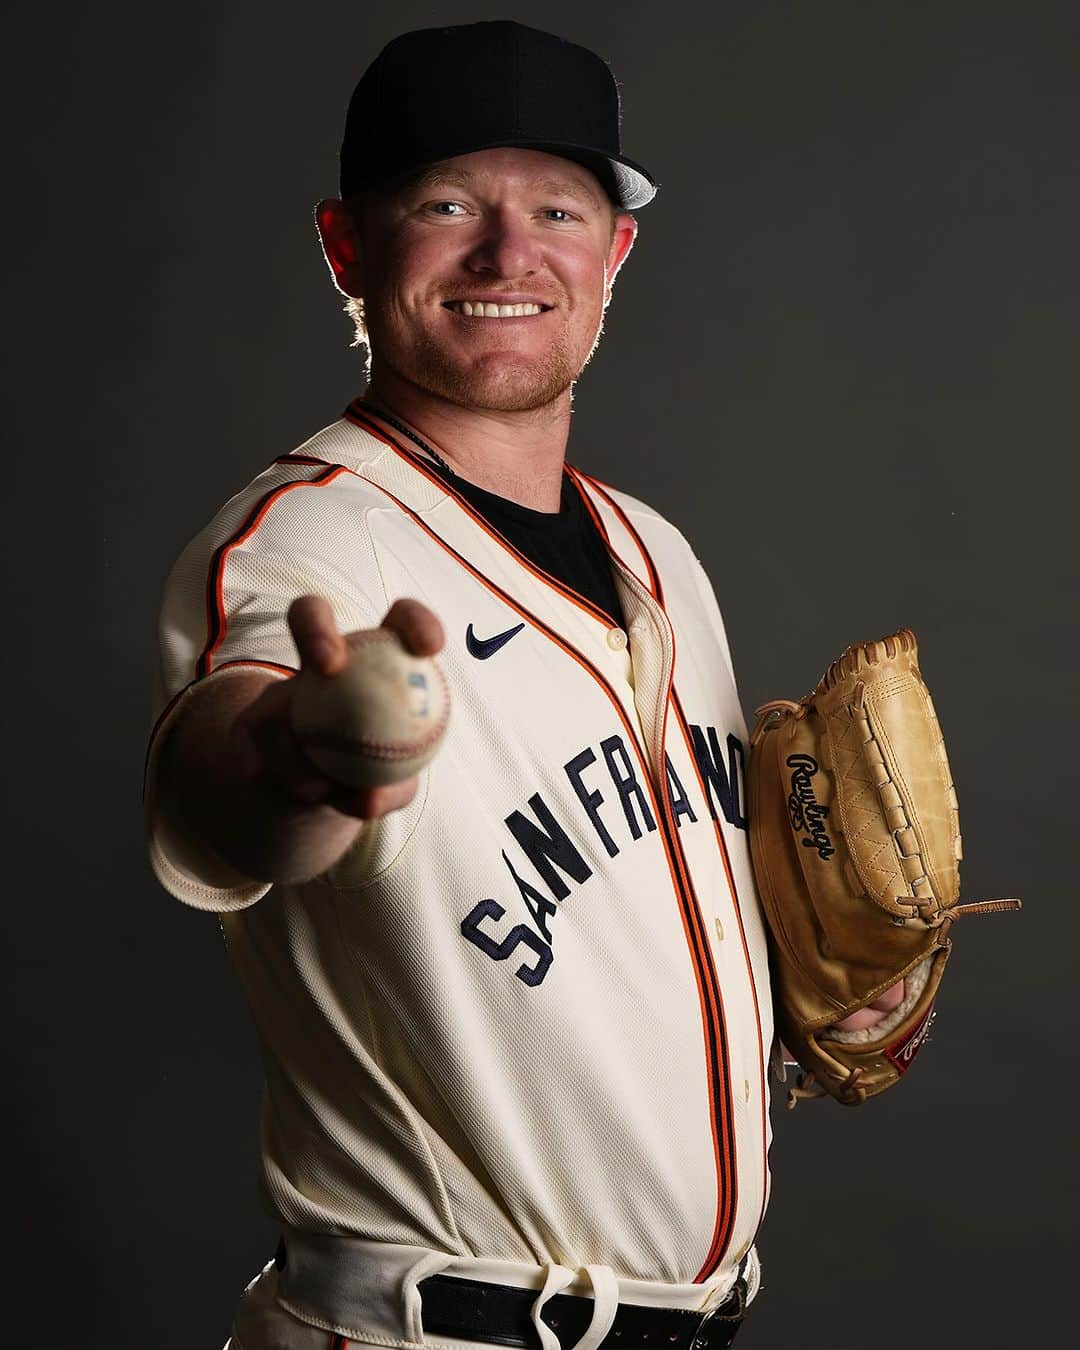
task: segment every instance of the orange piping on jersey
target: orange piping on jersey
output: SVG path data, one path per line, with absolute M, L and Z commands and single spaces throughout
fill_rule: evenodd
M 433 471 L 424 459 L 391 437 L 373 418 L 367 411 L 357 412 L 355 400 L 345 412 L 344 417 L 390 447 L 458 503 L 485 533 L 513 555 L 524 568 L 607 628 L 615 626 L 616 620 L 594 605 L 585 597 L 568 587 L 557 578 L 537 567 L 508 540 L 488 523 L 453 485 Z
M 707 1078 L 710 1122 L 716 1164 L 718 1205 L 723 1209 L 715 1222 L 726 1230 L 731 1226 L 730 1214 L 736 1185 L 734 1137 L 731 1130 L 730 1077 L 722 1003 L 710 952 L 682 851 L 663 803 L 670 812 L 670 799 L 654 786 L 646 755 L 617 695 L 597 669 L 546 624 L 477 569 L 388 488 L 351 469 L 345 469 L 387 496 L 477 581 L 557 645 L 593 679 L 608 697 L 637 756 L 657 821 L 697 984 L 707 1058 Z M 392 440 L 380 436 L 395 451 L 399 449 Z M 705 1279 L 708 1271 L 695 1276 L 695 1283 Z M 719 1116 L 723 1140 L 716 1129 Z M 491 536 L 502 544 L 497 532 Z
M 227 624 L 224 599 L 224 575 L 229 552 L 254 534 L 274 503 L 286 492 L 301 487 L 324 486 L 347 471 L 343 466 L 332 465 L 327 472 L 310 479 L 293 480 L 272 490 L 257 502 L 235 534 L 219 546 L 212 557 L 207 577 L 207 643 L 196 664 L 196 677 L 204 677 L 213 667 L 213 657 L 225 639 Z
M 711 1258 L 722 1235 L 730 1233 L 737 1207 L 737 1175 L 734 1152 L 734 1135 L 730 1124 L 731 1110 L 730 1096 L 726 1093 L 722 1103 L 717 1103 L 710 1077 L 710 1119 L 713 1123 L 714 1148 L 720 1148 L 715 1123 L 718 1110 L 725 1119 L 724 1135 L 729 1147 L 729 1171 L 735 1183 L 729 1190 L 730 1200 L 722 1208 L 719 1204 L 713 1237 L 705 1261 L 696 1279 L 705 1279 L 714 1267 Z M 594 481 L 567 465 L 569 472 L 595 524 L 601 533 L 610 552 L 628 571 L 632 571 L 612 544 L 606 524 L 582 485 L 582 481 Z M 660 590 L 659 578 L 651 559 L 641 540 L 623 518 L 624 527 L 634 541 L 647 572 L 647 585 L 654 599 L 658 599 Z M 730 1085 L 730 1072 L 726 1044 L 726 1028 L 717 980 L 716 995 L 721 1002 L 720 1015 L 724 1029 L 723 1055 L 724 1067 L 722 1082 Z M 700 960 L 705 961 L 708 948 L 699 922 L 695 927 Z M 684 863 L 683 872 L 685 884 L 693 895 L 694 889 L 680 844 L 678 852 Z M 664 704 L 664 724 L 661 730 L 661 744 L 666 744 L 668 705 Z M 678 839 L 678 827 L 672 814 L 670 822 L 673 838 Z M 606 493 L 602 494 L 614 509 L 615 505 Z M 703 799 L 708 805 L 708 799 L 702 782 Z M 669 799 L 662 792 L 662 798 L 670 809 Z M 691 942 L 689 929 L 684 918 L 684 927 Z
M 694 1281 L 701 1282 L 713 1273 L 728 1242 L 734 1223 L 738 1202 L 737 1152 L 734 1129 L 730 1063 L 723 998 L 704 928 L 704 920 L 682 846 L 670 798 L 665 764 L 657 770 L 662 779 L 661 811 L 680 864 L 687 896 L 687 914 L 692 923 L 701 966 L 713 995 L 714 1033 L 716 1037 L 716 1055 L 721 1064 L 715 1095 L 710 1097 L 710 1117 L 715 1149 L 719 1152 L 722 1137 L 728 1185 L 719 1184 L 717 1210 L 711 1245 Z M 670 697 L 665 701 L 660 745 L 665 746 Z M 724 1170 L 718 1167 L 718 1180 L 725 1176 Z
M 648 576 L 648 586 L 653 598 L 664 608 L 662 589 L 658 574 L 650 556 L 640 536 L 621 507 L 599 481 L 578 471 L 581 479 L 595 489 L 606 502 L 635 543 L 647 570 Z M 619 561 L 626 565 L 620 557 Z
M 741 909 L 726 842 L 718 819 L 713 816 L 714 830 L 735 911 L 743 952 L 752 993 L 759 1046 L 759 1082 L 761 1110 L 762 1168 L 762 1208 L 758 1223 L 759 1228 L 764 1215 L 766 1194 L 767 1162 L 766 1138 L 767 1134 L 766 1109 L 765 1054 L 762 1031 L 759 999 L 742 918 Z M 588 479 L 607 502 L 635 542 L 644 559 L 655 584 L 654 594 L 663 603 L 659 593 L 659 578 L 644 541 L 619 504 L 594 480 Z M 686 747 L 706 805 L 711 804 L 708 792 L 694 753 L 687 720 L 673 681 L 671 693 L 672 701 Z M 715 1253 L 718 1261 L 723 1253 L 719 1251 Z
M 582 488 L 581 483 L 587 483 L 594 487 L 608 503 L 620 518 L 637 545 L 648 574 L 646 582 L 647 587 L 655 600 L 662 605 L 659 579 L 648 555 L 644 550 L 635 532 L 627 526 L 627 522 L 610 497 L 600 486 L 597 480 L 567 465 L 568 470 L 574 480 L 592 518 L 601 532 L 610 551 L 628 570 L 633 571 L 619 555 L 611 543 L 607 527 L 587 492 Z
M 757 1226 L 759 1230 L 764 1217 L 767 1194 L 767 1114 L 766 1059 L 758 993 L 741 912 L 741 907 L 730 861 L 730 856 L 719 819 L 714 815 L 713 826 L 734 906 L 738 928 L 751 988 L 759 1046 L 759 1096 L 761 1107 L 762 1171 L 762 1204 Z M 709 792 L 694 753 L 688 723 L 679 697 L 673 686 L 672 699 L 686 748 L 706 805 L 710 802 Z
M 758 1228 L 763 1217 L 767 1188 L 766 1108 L 765 1057 L 761 1024 L 760 1006 L 738 897 L 725 840 L 718 820 L 714 817 L 713 824 L 735 911 L 745 961 L 753 999 L 759 1047 L 759 1084 L 761 1108 L 762 1169 L 762 1208 L 758 1223 Z M 642 538 L 618 502 L 600 484 L 593 484 L 633 539 L 647 565 L 657 599 L 663 605 L 658 574 Z M 708 806 L 710 799 L 694 754 L 683 708 L 673 682 L 671 691 L 677 717 L 688 752 L 705 801 Z M 714 1247 L 706 1263 L 706 1271 L 715 1253 L 717 1262 L 724 1252 Z
M 192 687 L 202 681 L 197 677 L 190 681 L 170 699 L 154 724 L 148 739 L 146 756 L 144 760 L 143 795 L 144 800 L 151 751 L 160 730 L 177 704 Z M 296 674 L 296 669 L 271 662 L 238 658 L 221 664 L 215 670 L 220 671 L 236 667 L 247 667 L 274 671 L 290 676 Z
M 584 476 L 567 463 L 564 466 L 567 473 L 572 479 L 585 507 L 607 546 L 611 549 L 611 542 L 606 523 L 597 511 L 588 493 L 584 491 L 581 485 Z
M 735 1150 L 729 1057 L 727 1051 L 726 1022 L 718 979 L 704 932 L 704 919 L 694 891 L 681 845 L 678 841 L 679 854 L 683 859 L 687 884 L 694 901 L 694 916 L 701 943 L 707 954 L 706 965 L 715 986 L 720 1012 L 724 1067 L 723 1083 L 726 1089 L 721 1111 L 727 1139 L 731 1149 L 731 1188 L 722 1205 L 718 1206 L 717 1220 L 711 1244 L 696 1279 L 703 1280 L 715 1270 L 729 1243 L 737 1211 L 738 1185 Z M 647 572 L 649 588 L 655 600 L 664 608 L 663 595 L 658 572 L 642 539 L 616 501 L 585 474 L 580 478 L 594 486 L 621 523 L 637 549 Z M 674 702 L 684 737 L 686 733 L 681 717 L 681 708 L 672 682 L 664 714 L 664 736 L 661 743 L 665 745 L 668 708 Z M 738 905 L 732 876 L 725 852 L 723 856 L 725 869 L 737 913 Z M 691 751 L 691 757 L 707 807 L 709 799 Z M 760 1045 L 760 1021 L 751 971 L 751 985 L 754 995 Z M 678 828 L 672 812 L 671 827 L 674 839 L 679 841 Z M 613 548 L 611 553 L 627 571 L 632 570 Z M 670 812 L 670 800 L 665 793 L 663 802 Z M 744 937 L 744 951 L 749 962 Z M 666 765 L 660 772 L 666 773 Z

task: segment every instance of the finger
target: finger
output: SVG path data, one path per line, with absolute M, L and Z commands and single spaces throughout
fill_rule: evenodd
M 834 1024 L 839 1029 L 845 1031 L 854 1031 L 861 1030 L 874 1026 L 883 1019 L 884 1014 L 870 1007 L 861 1009 Z
M 892 986 L 868 1005 L 835 1024 L 839 1029 L 847 1031 L 860 1030 L 877 1025 L 904 1000 L 905 982 L 901 980 Z
M 305 595 L 294 600 L 288 610 L 287 618 L 298 652 L 302 668 L 312 668 L 327 676 L 336 674 L 346 665 L 348 650 L 344 637 L 339 633 L 330 605 L 324 597 L 316 595 Z
M 426 606 L 416 599 L 404 598 L 395 602 L 380 625 L 395 632 L 409 651 L 418 656 L 433 656 L 443 647 L 445 639 L 443 627 L 437 616 Z
M 884 1012 L 893 1011 L 903 1001 L 905 993 L 905 985 L 904 980 L 900 980 L 870 1003 L 869 1007 Z
M 327 803 L 344 814 L 367 820 L 376 819 L 409 803 L 415 795 L 420 779 L 415 776 L 399 783 L 363 789 L 351 789 L 339 788 L 332 791 Z

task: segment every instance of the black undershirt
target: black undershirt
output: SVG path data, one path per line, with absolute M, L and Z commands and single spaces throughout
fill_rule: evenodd
M 494 494 L 434 465 L 442 477 L 497 531 L 533 564 L 585 598 L 611 618 L 615 626 L 626 628 L 625 618 L 615 586 L 608 553 L 602 537 L 570 476 L 563 473 L 560 510 L 556 513 L 540 512 Z

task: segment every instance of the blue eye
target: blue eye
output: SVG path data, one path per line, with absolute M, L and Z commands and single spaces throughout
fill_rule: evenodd
M 441 201 L 428 204 L 429 208 L 437 213 L 447 215 L 455 214 L 459 212 L 464 212 L 464 208 L 459 203 L 451 201 Z

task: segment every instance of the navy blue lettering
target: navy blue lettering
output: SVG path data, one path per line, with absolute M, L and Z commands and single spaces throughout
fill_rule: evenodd
M 601 748 L 612 780 L 618 792 L 628 825 L 635 840 L 641 838 L 642 830 L 632 803 L 633 798 L 638 802 L 646 830 L 653 831 L 656 825 L 645 796 L 636 778 L 631 760 L 620 736 L 614 735 L 601 742 Z M 616 766 L 616 756 L 621 760 L 622 771 Z
M 502 857 L 520 892 L 523 902 L 533 916 L 537 929 L 544 940 L 550 944 L 553 940 L 547 923 L 547 916 L 557 913 L 557 905 L 534 888 L 517 873 L 506 852 L 502 850 Z
M 497 921 L 506 915 L 504 908 L 493 899 L 485 899 L 478 903 L 462 921 L 460 927 L 463 936 L 491 958 L 500 961 L 508 959 L 522 942 L 536 954 L 537 960 L 534 966 L 523 964 L 514 972 L 527 986 L 534 987 L 542 982 L 553 960 L 551 948 L 524 924 L 516 924 L 501 941 L 497 941 L 480 928 L 480 922 L 489 918 Z
M 745 804 L 745 794 L 742 789 L 745 782 L 745 758 L 743 745 L 732 733 L 727 736 L 727 766 L 726 770 L 715 727 L 708 727 L 704 733 L 700 726 L 691 725 L 690 729 L 695 757 L 699 770 L 706 785 L 706 793 L 711 817 L 716 819 L 718 805 L 726 820 L 736 828 L 747 829 L 747 820 L 740 810 L 740 795 Z
M 616 856 L 619 850 L 600 817 L 598 807 L 605 800 L 599 791 L 589 791 L 584 785 L 581 775 L 584 769 L 596 762 L 596 756 L 591 749 L 587 748 L 565 765 L 564 769 L 576 794 L 601 840 L 610 858 Z
M 555 869 L 554 863 L 580 885 L 592 875 L 592 870 L 563 829 L 556 821 L 538 792 L 528 800 L 543 829 L 538 829 L 536 824 L 517 810 L 505 819 L 505 823 L 529 860 L 546 883 L 556 899 L 563 900 L 569 893 L 569 887 Z
M 696 823 L 697 819 L 689 799 L 678 776 L 669 756 L 665 755 L 666 770 L 668 782 L 669 798 L 677 824 L 681 826 L 680 816 L 686 815 L 692 823 Z

